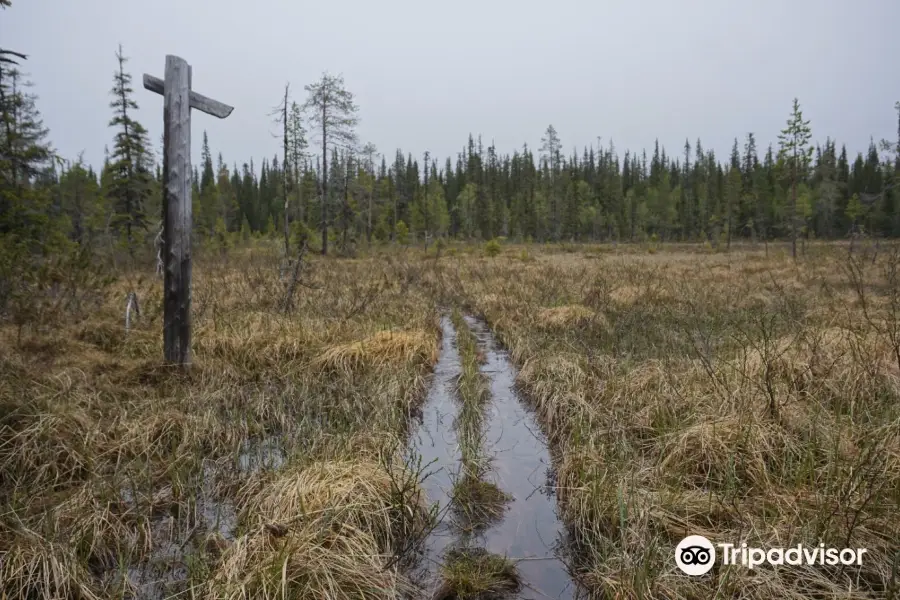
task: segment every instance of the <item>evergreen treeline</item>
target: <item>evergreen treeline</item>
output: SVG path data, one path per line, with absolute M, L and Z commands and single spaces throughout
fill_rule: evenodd
M 753 133 L 735 142 L 727 161 L 704 149 L 701 140 L 686 141 L 680 155 L 673 156 L 657 144 L 651 154 L 626 151 L 620 156 L 614 146 L 591 147 L 565 155 L 554 128 L 550 125 L 537 152 L 527 147 L 505 155 L 469 135 L 467 144 L 455 158 L 441 162 L 425 153 L 421 158 L 397 150 L 390 162 L 370 145 L 358 151 L 347 145 L 328 149 L 326 220 L 331 238 L 339 243 L 367 240 L 428 239 L 445 236 L 461 239 L 488 239 L 499 236 L 538 241 L 636 241 L 652 236 L 662 241 L 708 241 L 727 244 L 733 237 L 756 240 L 791 237 L 793 228 L 801 237 L 838 238 L 860 231 L 892 237 L 900 236 L 900 186 L 894 187 L 900 173 L 900 153 L 894 145 L 877 147 L 873 141 L 865 154 L 848 157 L 847 149 L 830 139 L 814 147 L 804 140 L 790 141 L 803 116 L 797 105 L 779 145 L 759 151 Z M 321 156 L 309 156 L 304 149 L 287 156 L 228 166 L 219 153 L 215 166 L 205 133 L 201 164 L 194 178 L 195 226 L 200 234 L 230 231 L 278 233 L 284 227 L 284 194 L 288 189 L 288 217 L 294 229 L 318 230 L 323 220 Z
M 360 241 L 427 241 L 439 238 L 488 239 L 500 236 L 532 241 L 635 241 L 649 238 L 664 241 L 703 241 L 726 245 L 736 238 L 753 240 L 803 237 L 836 238 L 859 232 L 900 237 L 900 119 L 897 143 L 870 144 L 867 152 L 853 156 L 831 139 L 812 147 L 810 126 L 796 101 L 776 146 L 759 149 L 752 133 L 735 140 L 729 157 L 720 157 L 697 141 L 686 140 L 680 152 L 673 155 L 657 143 L 652 152 L 619 151 L 611 144 L 566 152 L 553 126 L 548 126 L 538 150 L 526 146 L 507 155 L 471 136 L 456 157 L 415 156 L 398 150 L 388 159 L 372 145 L 359 146 L 354 132 L 357 108 L 341 77 L 326 76 L 305 88 L 309 96 L 303 104 L 291 101 L 288 88 L 275 114 L 283 127 L 283 145 L 271 158 L 229 165 L 221 153 L 215 156 L 204 132 L 201 163 L 194 168 L 193 199 L 197 239 L 227 244 L 230 232 L 282 234 L 289 249 L 292 240 L 305 235 L 324 251 L 329 239 L 343 249 Z M 132 116 L 137 107 L 125 56 L 118 49 L 110 103 L 112 148 L 98 173 L 81 161 L 59 161 L 47 140 L 48 133 L 18 68 L 23 56 L 5 51 L 0 57 L 0 131 L 2 186 L 0 198 L 0 231 L 5 239 L 4 255 L 18 260 L 69 244 L 82 248 L 118 243 L 130 250 L 159 236 L 162 170 L 148 143 L 146 130 Z

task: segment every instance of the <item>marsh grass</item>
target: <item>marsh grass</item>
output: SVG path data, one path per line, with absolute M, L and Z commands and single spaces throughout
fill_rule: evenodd
M 459 310 L 454 310 L 451 319 L 456 330 L 461 366 L 457 387 L 460 406 L 454 425 L 460 446 L 461 468 L 452 488 L 452 510 L 456 527 L 465 535 L 483 530 L 502 516 L 511 497 L 500 489 L 497 484 L 490 480 L 491 457 L 485 453 L 485 419 L 490 399 L 489 379 L 480 369 L 485 359 L 476 339 Z
M 492 481 L 484 479 L 486 475 L 477 477 L 467 472 L 459 477 L 454 483 L 452 491 L 452 508 L 454 519 L 454 524 L 465 537 L 481 532 L 504 515 L 511 497 Z
M 407 421 L 421 400 L 437 350 L 437 322 L 428 294 L 415 287 L 417 268 L 396 262 L 313 260 L 290 314 L 281 309 L 285 284 L 278 278 L 277 255 L 262 244 L 234 251 L 226 258 L 200 256 L 194 267 L 194 365 L 186 372 L 161 364 L 160 281 L 123 275 L 99 309 L 84 320 L 41 328 L 0 327 L 0 596 L 14 598 L 166 597 L 176 595 L 217 598 L 397 598 L 408 586 L 391 557 L 424 527 L 426 517 L 413 475 L 400 466 Z M 126 288 L 138 292 L 143 312 L 126 336 L 121 320 Z
M 12 598 L 94 598 L 175 595 L 198 598 L 397 598 L 410 588 L 393 558 L 428 522 L 415 478 L 400 458 L 409 419 L 421 402 L 437 350 L 437 305 L 451 305 L 484 317 L 519 368 L 518 380 L 552 446 L 562 515 L 573 541 L 580 578 L 596 597 L 895 598 L 900 586 L 896 542 L 900 529 L 900 252 L 885 244 L 877 254 L 814 243 L 797 263 L 781 252 L 745 246 L 724 254 L 668 243 L 653 253 L 626 246 L 527 247 L 503 244 L 496 257 L 484 257 L 480 247 L 455 245 L 438 257 L 389 250 L 368 258 L 337 260 L 312 257 L 290 312 L 285 313 L 277 254 L 262 241 L 220 257 L 199 256 L 194 267 L 194 366 L 186 373 L 162 364 L 160 281 L 124 273 L 88 314 L 40 327 L 0 324 L 0 596 Z M 715 568 L 708 577 L 685 578 L 671 561 L 674 545 L 687 534 L 764 547 L 825 544 L 869 549 L 862 567 Z M 457 423 L 465 468 L 454 493 L 480 511 L 503 493 L 492 486 L 482 438 L 489 394 L 475 337 L 456 313 L 462 362 Z M 510 590 L 507 560 L 463 555 L 443 567 L 454 594 Z M 123 325 L 124 297 L 136 290 L 143 312 L 126 336 Z
M 462 471 L 466 476 L 478 479 L 487 471 L 489 460 L 484 454 L 484 423 L 490 395 L 488 378 L 479 370 L 484 358 L 479 353 L 476 340 L 459 311 L 455 309 L 451 318 L 457 333 L 457 342 L 460 356 L 461 368 L 457 384 L 457 394 L 460 406 L 454 425 L 461 450 L 462 462 Z
M 449 551 L 441 568 L 441 572 L 443 583 L 439 590 L 432 596 L 432 600 L 499 600 L 515 593 L 521 585 L 514 563 L 506 558 L 478 548 L 462 548 Z
M 746 597 L 754 598 L 883 597 L 897 588 L 896 560 L 900 503 L 900 370 L 894 349 L 900 292 L 892 265 L 897 249 L 848 263 L 845 250 L 819 245 L 798 263 L 774 252 L 766 259 L 761 248 L 706 255 L 679 248 L 654 253 L 530 252 L 534 261 L 460 259 L 451 268 L 457 272 L 464 304 L 486 319 L 520 368 L 518 380 L 550 439 L 557 466 L 558 496 L 575 548 L 580 577 L 597 597 L 641 598 Z M 717 568 L 706 578 L 687 578 L 675 568 L 672 548 L 687 534 L 702 534 L 714 541 L 765 547 L 820 544 L 868 548 L 870 558 L 860 567 Z
M 386 593 L 399 594 L 411 590 L 392 570 L 385 570 L 384 551 L 404 543 L 394 537 L 411 535 L 415 528 L 424 527 L 425 511 L 421 503 L 397 503 L 393 477 L 377 462 L 349 458 L 337 461 L 318 462 L 306 468 L 284 470 L 251 481 L 241 494 L 243 510 L 241 520 L 248 532 L 227 549 L 211 582 L 211 598 L 277 597 L 301 598 L 314 591 L 338 598 L 382 598 Z

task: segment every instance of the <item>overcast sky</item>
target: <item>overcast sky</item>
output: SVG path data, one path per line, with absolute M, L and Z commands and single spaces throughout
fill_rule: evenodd
M 870 138 L 897 140 L 897 115 L 893 104 L 900 99 L 900 0 L 680 0 L 542 0 L 459 0 L 437 3 L 406 0 L 281 1 L 193 0 L 15 0 L 0 16 L 0 45 L 29 54 L 25 69 L 30 74 L 51 139 L 63 156 L 73 158 L 82 150 L 87 161 L 97 165 L 111 140 L 109 99 L 117 44 L 122 42 L 134 79 L 140 116 L 157 149 L 162 129 L 162 98 L 141 88 L 144 71 L 162 77 L 165 54 L 179 54 L 193 65 L 193 89 L 236 107 L 226 121 L 195 112 L 193 116 L 193 154 L 198 161 L 203 130 L 207 129 L 214 154 L 221 151 L 229 165 L 276 154 L 280 149 L 268 114 L 289 81 L 296 100 L 305 99 L 303 87 L 326 71 L 342 75 L 360 105 L 360 140 L 374 142 L 390 159 L 398 147 L 419 157 L 427 149 L 442 159 L 461 150 L 470 132 L 496 144 L 502 154 L 527 144 L 536 148 L 547 125 L 554 124 L 566 150 L 612 139 L 621 155 L 625 149 L 652 151 L 655 138 L 679 156 L 686 136 L 726 157 L 734 138 L 755 132 L 762 152 L 784 124 L 794 96 L 798 96 L 818 142 L 830 134 L 854 153 L 867 147 Z

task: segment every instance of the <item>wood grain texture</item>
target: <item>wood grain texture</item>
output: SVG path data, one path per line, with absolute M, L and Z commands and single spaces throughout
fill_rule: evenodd
M 143 78 L 144 88 L 164 96 L 163 203 L 163 218 L 164 224 L 162 258 L 164 265 L 164 332 L 164 358 L 166 362 L 186 366 L 191 363 L 191 291 L 192 269 L 191 257 L 192 211 L 191 126 L 190 113 L 193 108 L 220 118 L 228 117 L 234 108 L 192 91 L 192 68 L 183 58 L 167 54 L 164 81 L 145 73 Z
M 190 145 L 191 140 L 190 119 L 190 68 L 186 61 L 178 57 L 169 55 L 166 59 L 164 98 L 164 212 L 165 223 L 164 240 L 165 245 L 164 308 L 164 357 L 167 362 L 182 365 L 189 365 L 191 361 L 191 247 L 192 213 Z
M 216 117 L 223 119 L 229 116 L 233 110 L 233 107 L 207 97 L 190 90 L 190 107 L 196 109 Z M 159 94 L 164 96 L 164 81 L 148 74 L 143 74 L 143 84 L 145 89 Z

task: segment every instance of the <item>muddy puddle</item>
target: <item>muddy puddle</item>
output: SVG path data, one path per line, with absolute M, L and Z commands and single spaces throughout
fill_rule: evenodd
M 565 528 L 558 518 L 551 459 L 544 436 L 514 385 L 517 370 L 484 323 L 471 317 L 465 318 L 485 359 L 480 368 L 489 383 L 490 397 L 486 410 L 482 451 L 490 460 L 489 479 L 510 497 L 501 516 L 474 533 L 456 528 L 451 517 L 453 484 L 460 471 L 460 453 L 453 426 L 460 407 L 455 391 L 461 368 L 456 332 L 450 319 L 443 317 L 441 323 L 443 335 L 441 353 L 423 411 L 422 421 L 411 440 L 410 455 L 421 457 L 422 465 L 430 463 L 423 485 L 429 502 L 439 504 L 441 521 L 424 543 L 423 556 L 414 578 L 423 589 L 424 598 L 437 586 L 437 572 L 447 550 L 460 546 L 479 547 L 516 561 L 522 586 L 515 598 L 534 600 L 549 598 L 576 599 L 586 596 L 571 579 L 563 558 L 566 547 Z
M 248 440 L 235 460 L 203 461 L 201 482 L 191 505 L 192 513 L 179 528 L 173 514 L 155 514 L 148 523 L 149 538 L 152 548 L 148 556 L 138 564 L 127 566 L 123 572 L 110 574 L 113 578 L 126 577 L 128 582 L 123 586 L 134 600 L 157 600 L 184 595 L 188 585 L 190 560 L 205 553 L 220 552 L 234 540 L 238 519 L 237 511 L 232 503 L 216 489 L 221 480 L 230 473 L 246 478 L 260 471 L 278 469 L 286 462 L 286 453 L 279 439 L 272 437 L 259 440 Z M 154 502 L 165 507 L 172 502 L 171 490 L 165 489 L 155 493 Z M 132 507 L 135 503 L 135 494 L 127 489 L 122 489 L 122 499 Z

